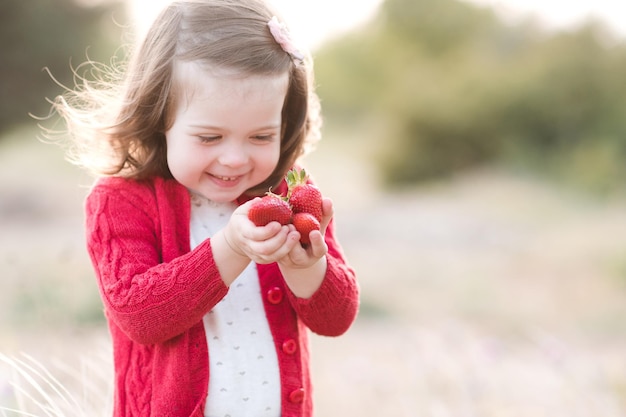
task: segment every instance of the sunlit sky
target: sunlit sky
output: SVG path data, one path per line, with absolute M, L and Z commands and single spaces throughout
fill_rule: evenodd
M 294 37 L 301 45 L 313 50 L 324 41 L 368 20 L 376 11 L 382 0 L 270 0 L 283 16 L 291 28 Z M 603 20 L 616 32 L 626 37 L 626 2 L 617 0 L 465 0 L 480 5 L 494 7 L 504 18 L 514 21 L 522 15 L 533 14 L 549 27 L 562 28 L 578 24 L 590 16 L 594 16 Z M 128 0 L 131 6 L 131 11 L 136 18 L 136 23 L 140 30 L 145 29 L 154 17 L 170 0 Z
M 532 13 L 549 27 L 562 28 L 578 24 L 590 17 L 598 18 L 607 23 L 611 29 L 622 36 L 626 36 L 626 3 L 618 0 L 494 0 L 467 0 L 476 4 L 494 7 L 505 19 L 519 20 L 520 14 Z
M 293 38 L 306 48 L 313 49 L 329 38 L 352 28 L 357 25 L 366 21 L 374 14 L 382 0 L 268 0 L 284 19 L 290 28 Z M 170 0 L 128 0 L 131 6 L 131 12 L 137 19 L 136 23 L 140 30 L 145 29 L 154 17 Z

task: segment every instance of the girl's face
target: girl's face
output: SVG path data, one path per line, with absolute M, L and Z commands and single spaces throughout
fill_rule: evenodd
M 176 67 L 177 84 L 182 87 L 179 96 L 173 124 L 166 134 L 168 166 L 174 178 L 189 189 L 215 202 L 227 202 L 234 201 L 247 190 L 266 180 L 274 170 L 280 157 L 281 113 L 288 86 L 288 74 L 277 76 L 242 76 L 237 74 L 210 72 L 193 63 L 178 63 Z

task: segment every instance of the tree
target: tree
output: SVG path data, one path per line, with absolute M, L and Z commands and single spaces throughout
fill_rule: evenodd
M 3 42 L 0 69 L 0 131 L 4 131 L 16 125 L 29 121 L 29 113 L 38 115 L 47 114 L 49 106 L 45 99 L 53 97 L 62 91 L 44 69 L 48 69 L 59 82 L 66 85 L 72 83 L 72 74 L 71 67 L 83 62 L 89 57 L 98 60 L 108 59 L 119 40 L 120 29 L 115 20 L 124 21 L 124 10 L 121 2 L 110 1 L 96 6 L 87 6 L 71 0 L 3 0 L 0 4 L 0 38 Z
M 577 29 L 554 33 L 542 31 L 530 20 L 513 27 L 498 20 L 492 12 L 459 0 L 385 0 L 379 14 L 368 25 L 320 50 L 316 57 L 317 80 L 328 126 L 366 126 L 358 135 L 361 145 L 379 146 L 374 153 L 382 178 L 391 184 L 413 183 L 444 176 L 483 164 L 522 163 L 526 166 L 552 173 L 578 176 L 591 187 L 607 188 L 611 181 L 617 186 L 626 173 L 626 117 L 626 85 L 622 82 L 626 67 L 626 43 L 606 33 L 601 22 L 590 21 Z

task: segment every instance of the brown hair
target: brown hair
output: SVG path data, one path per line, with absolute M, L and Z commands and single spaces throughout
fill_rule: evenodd
M 143 40 L 131 55 L 126 68 L 98 67 L 105 76 L 92 82 L 80 77 L 81 84 L 77 89 L 57 98 L 53 106 L 66 121 L 73 145 L 70 157 L 76 163 L 99 175 L 117 175 L 141 180 L 153 176 L 172 177 L 167 165 L 165 133 L 173 122 L 177 86 L 173 79 L 175 61 L 196 61 L 214 67 L 237 71 L 244 74 L 273 76 L 289 73 L 289 84 L 282 112 L 282 130 L 280 158 L 275 170 L 267 180 L 250 190 L 249 194 L 259 194 L 278 184 L 300 156 L 305 153 L 307 146 L 318 139 L 320 122 L 319 102 L 313 90 L 312 60 L 309 55 L 302 61 L 292 59 L 272 37 L 267 24 L 274 14 L 262 0 L 186 0 L 174 2 L 163 10 L 148 30 Z

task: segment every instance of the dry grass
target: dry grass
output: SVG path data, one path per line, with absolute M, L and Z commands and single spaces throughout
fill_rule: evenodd
M 324 143 L 308 162 L 325 194 L 335 199 L 340 238 L 359 275 L 362 291 L 362 312 L 355 326 L 340 339 L 312 338 L 317 416 L 382 416 L 612 417 L 626 415 L 626 259 L 626 201 L 618 198 L 601 202 L 531 179 L 495 171 L 478 172 L 446 182 L 398 192 L 380 191 L 366 160 L 336 145 Z M 26 145 L 0 143 L 0 269 L 3 285 L 0 300 L 0 352 L 4 361 L 0 366 L 0 405 L 44 416 L 106 415 L 110 402 L 110 356 L 94 283 L 83 247 L 81 203 L 86 179 L 61 163 L 58 151 L 29 140 Z M 9 382 L 16 382 L 29 393 L 22 393 Z M 346 169 L 360 175 L 346 179 Z M 17 404 L 16 395 L 29 404 Z M 19 355 L 21 350 L 36 359 Z
M 9 356 L 0 353 L 0 363 L 9 374 L 0 379 L 0 383 L 4 383 L 0 406 L 0 415 L 19 415 L 57 417 L 108 416 L 112 415 L 112 394 L 111 350 L 103 335 L 91 335 L 90 340 L 81 340 L 80 349 L 89 348 L 88 352 L 76 357 L 76 352 L 66 352 L 66 361 L 48 356 L 45 364 L 25 353 Z M 70 363 L 66 362 L 72 353 L 76 358 Z

